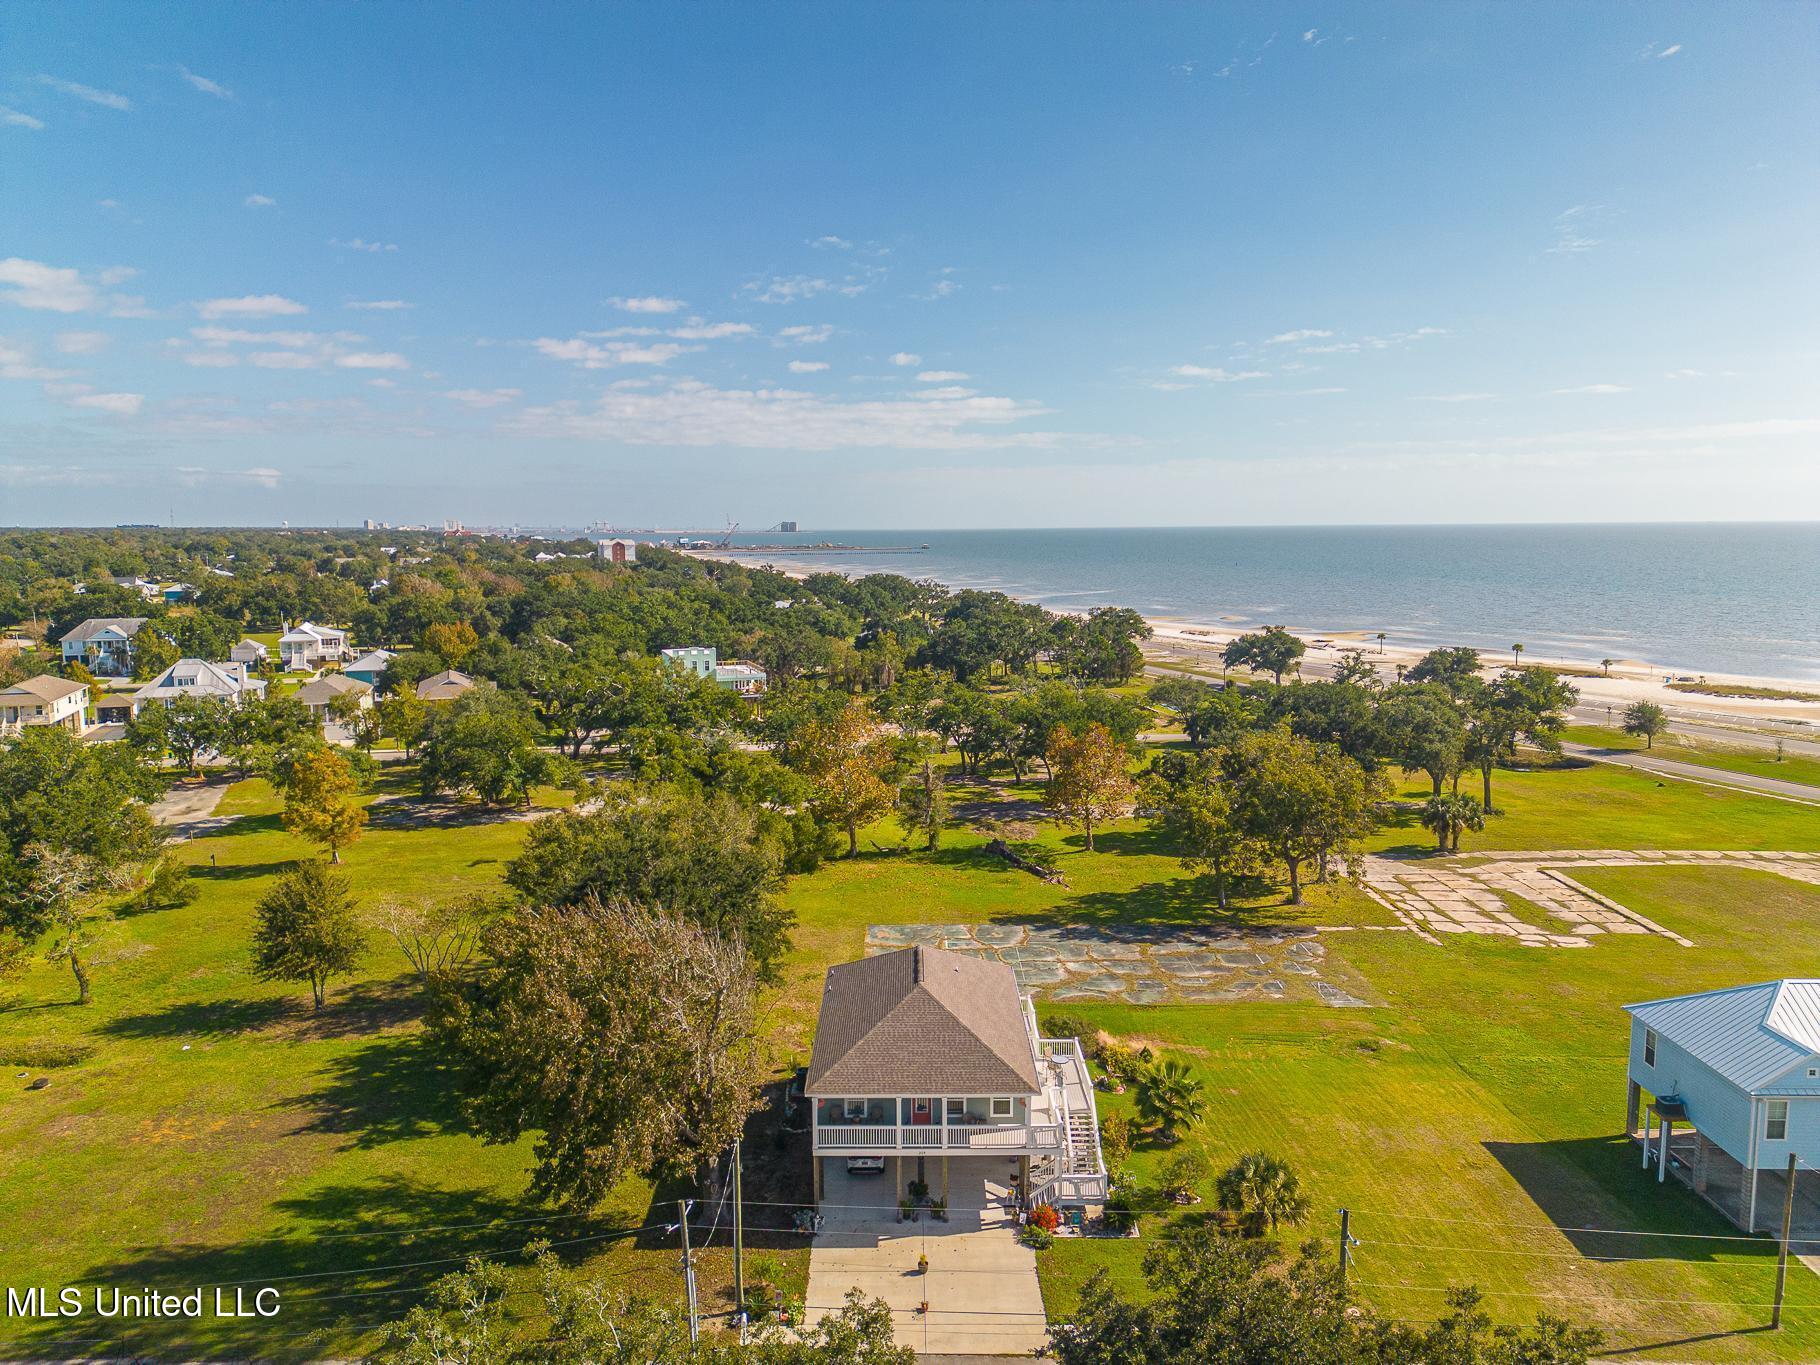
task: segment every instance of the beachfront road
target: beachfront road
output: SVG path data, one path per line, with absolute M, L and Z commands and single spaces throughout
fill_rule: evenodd
M 1573 756 L 1656 774 L 1671 779 L 1754 792 L 1780 799 L 1820 806 L 1820 786 L 1723 769 L 1656 756 L 1648 751 L 1621 750 L 1564 742 L 1562 751 Z

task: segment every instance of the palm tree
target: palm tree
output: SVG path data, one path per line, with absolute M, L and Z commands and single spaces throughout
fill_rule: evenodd
M 1247 1232 L 1255 1237 L 1274 1231 L 1280 1223 L 1298 1224 L 1308 1215 L 1310 1200 L 1301 1190 L 1298 1177 L 1285 1162 L 1267 1153 L 1253 1152 L 1243 1156 L 1218 1179 L 1217 1191 L 1220 1208 L 1238 1214 Z
M 1146 1122 L 1158 1128 L 1169 1141 L 1176 1141 L 1181 1131 L 1197 1122 L 1205 1112 L 1204 1082 L 1194 1076 L 1185 1064 L 1175 1058 L 1155 1061 L 1139 1074 L 1136 1110 Z
M 1609 677 L 1609 671 L 1615 660 L 1610 658 L 1605 658 L 1601 660 L 1601 666 L 1605 676 Z
M 1520 666 L 1521 657 L 1525 647 L 1522 643 L 1515 643 L 1511 646 L 1513 653 L 1513 658 L 1516 664 Z
M 1384 654 L 1384 643 L 1386 639 L 1386 632 L 1381 631 L 1376 633 L 1376 638 L 1379 644 L 1379 653 Z
M 1485 823 L 1484 809 L 1477 798 L 1456 792 L 1429 797 L 1423 807 L 1420 818 L 1424 827 L 1434 832 L 1437 838 L 1437 852 L 1458 852 L 1462 833 L 1467 830 L 1477 832 L 1483 830 Z

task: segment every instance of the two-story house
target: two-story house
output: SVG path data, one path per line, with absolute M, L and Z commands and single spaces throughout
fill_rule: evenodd
M 130 677 L 133 666 L 133 641 L 149 618 L 92 618 L 82 622 L 65 635 L 59 644 L 64 662 L 80 662 L 95 676 Z
M 1108 1176 L 1102 1158 L 1091 1078 L 1078 1040 L 1041 1038 L 1031 1001 L 1020 994 L 1013 968 L 999 962 L 927 947 L 912 947 L 834 966 L 827 973 L 805 1091 L 812 1109 L 814 1188 L 819 1203 L 829 1174 L 884 1165 L 897 1199 L 915 1179 L 927 1184 L 933 1196 L 948 1198 L 961 1182 L 1002 1182 L 1014 1188 L 1020 1201 L 1097 1211 L 1107 1197 Z
M 288 671 L 311 671 L 330 663 L 340 663 L 353 658 L 345 628 L 318 625 L 304 620 L 280 637 L 278 644 L 281 667 Z
M 84 721 L 90 692 L 87 685 L 48 675 L 40 675 L 0 689 L 0 736 L 16 735 L 26 727 L 56 725 L 80 734 L 85 728 Z
M 267 686 L 264 681 L 250 676 L 246 665 L 238 662 L 214 663 L 195 658 L 184 658 L 171 665 L 132 694 L 131 714 L 136 715 L 148 704 L 157 703 L 168 705 L 181 697 L 214 698 L 240 705 L 263 696 Z
M 1796 1237 L 1820 1237 L 1820 1050 L 1820 979 L 1784 979 L 1627 1005 L 1631 1019 L 1626 1132 L 1641 1139 L 1642 1166 L 1664 1182 L 1671 1173 L 1747 1231 L 1772 1231 L 1780 1227 L 1792 1159 L 1796 1170 L 1793 1208 Z
M 721 661 L 715 646 L 688 646 L 661 649 L 660 656 L 666 664 L 701 679 L 712 682 L 723 689 L 737 692 L 744 696 L 756 696 L 764 693 L 768 680 L 766 672 L 755 664 L 742 661 Z

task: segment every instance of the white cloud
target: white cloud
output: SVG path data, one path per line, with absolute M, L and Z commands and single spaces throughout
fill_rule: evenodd
M 23 112 L 4 106 L 0 106 L 0 125 L 19 127 L 35 131 L 42 131 L 46 126 L 43 121 Z
M 927 292 L 914 296 L 925 301 L 937 300 L 951 296 L 959 290 L 961 286 L 957 281 L 947 278 L 942 278 L 933 282 Z
M 830 340 L 836 328 L 828 324 L 811 325 L 807 324 L 800 324 L 780 329 L 776 335 L 779 339 L 792 341 L 798 344 L 816 344 Z
M 271 369 L 316 369 L 323 364 L 324 358 L 321 354 L 297 351 L 252 352 L 247 358 L 250 363 L 257 367 Z
M 990 396 L 930 400 L 846 401 L 789 389 L 725 390 L 692 379 L 656 389 L 612 388 L 595 403 L 564 402 L 525 410 L 504 424 L 508 432 L 568 439 L 591 439 L 640 445 L 824 451 L 860 448 L 944 449 L 953 450 L 1052 445 L 1061 439 L 1057 434 L 1009 430 L 1014 425 L 1047 412 L 1040 405 Z
M 788 369 L 793 373 L 804 374 L 825 371 L 830 368 L 828 362 L 793 360 L 788 363 Z
M 607 302 L 612 306 L 622 311 L 641 314 L 669 314 L 679 311 L 687 305 L 684 300 L 659 296 L 643 296 L 641 297 L 612 297 Z
M 1221 383 L 1267 378 L 1269 373 L 1262 371 L 1248 371 L 1232 372 L 1220 367 L 1209 367 L 1196 364 L 1182 364 L 1170 368 L 1169 373 L 1180 378 L 1202 380 Z
M 825 235 L 812 240 L 809 244 L 814 247 L 824 249 L 851 250 L 853 242 L 835 235 Z
M 1311 29 L 1302 32 L 1302 41 L 1305 43 L 1314 43 L 1318 34 L 1318 29 Z
M 0 260 L 0 286 L 12 286 L 4 296 L 7 301 L 28 309 L 72 313 L 94 308 L 100 302 L 95 286 L 82 278 L 80 272 L 72 268 L 51 266 L 44 263 L 14 257 Z
M 770 276 L 747 282 L 742 288 L 759 302 L 772 303 L 791 303 L 829 293 L 852 297 L 864 292 L 869 285 L 851 278 L 844 281 L 835 281 L 822 277 L 796 276 Z
M 571 339 L 537 338 L 531 343 L 539 352 L 550 358 L 572 362 L 588 369 L 608 368 L 621 365 L 664 365 L 677 356 L 700 347 L 689 347 L 669 342 L 646 344 L 622 341 L 608 341 L 603 344 L 579 336 Z
M 370 241 L 357 237 L 346 241 L 335 238 L 329 239 L 328 244 L 333 247 L 369 253 L 394 252 L 398 250 L 397 244 L 375 241 Z
M 1267 339 L 1265 344 L 1270 345 L 1302 342 L 1307 340 L 1329 338 L 1335 335 L 1333 331 L 1325 329 L 1298 329 L 1277 334 Z
M 465 389 L 446 391 L 440 396 L 471 408 L 480 409 L 499 407 L 510 403 L 522 396 L 522 390 L 515 388 L 500 388 L 491 390 Z
M 293 300 L 273 294 L 204 300 L 193 305 L 201 316 L 208 319 L 231 317 L 263 317 L 299 315 L 308 312 L 307 306 Z
M 235 97 L 232 91 L 212 80 L 194 73 L 183 67 L 178 67 L 181 76 L 197 91 L 226 100 L 233 100 Z
M 947 370 L 931 370 L 920 372 L 916 377 L 919 382 L 928 383 L 945 383 L 963 381 L 968 379 L 969 375 L 963 372 Z
M 352 353 L 336 356 L 335 363 L 338 367 L 357 369 L 397 370 L 408 370 L 410 366 L 408 361 L 402 354 L 392 353 Z
M 129 416 L 138 414 L 143 404 L 145 395 L 134 393 L 87 393 L 71 399 L 74 406 Z
M 250 208 L 268 207 L 275 206 L 277 202 L 274 198 L 263 194 L 255 193 L 247 196 L 243 202 L 243 206 Z
M 1554 395 L 1608 395 L 1630 392 L 1627 386 L 1608 383 L 1594 383 L 1580 386 L 1559 388 L 1551 391 Z
M 39 83 L 66 95 L 104 107 L 121 111 L 129 111 L 132 107 L 130 100 L 119 94 L 48 75 L 41 75 L 37 78 Z
M 1604 210 L 1599 205 L 1577 205 L 1564 210 L 1553 222 L 1554 241 L 1548 248 L 1548 254 L 1583 254 L 1602 245 L 1603 239 L 1589 235 L 1591 229 L 1604 220 Z
M 185 364 L 195 367 L 212 368 L 224 368 L 237 366 L 240 362 L 238 356 L 231 352 L 223 350 L 203 350 L 183 353 L 182 359 Z
M 326 339 L 322 334 L 306 331 L 260 331 L 212 326 L 191 327 L 190 335 L 204 345 L 216 347 L 238 344 L 265 345 L 295 348 L 313 347 L 324 343 Z M 335 339 L 344 341 L 361 339 L 357 333 L 337 333 Z
M 712 324 L 697 321 L 669 330 L 668 335 L 679 339 L 696 340 L 711 340 L 751 334 L 756 330 L 751 324 L 725 322 Z
M 25 345 L 0 337 L 0 379 L 50 382 L 68 378 L 71 372 L 52 369 L 36 365 L 30 350 Z
M 1492 393 L 1468 392 L 1413 396 L 1412 401 L 1452 404 L 1495 400 L 1499 395 Z
M 1683 45 L 1679 43 L 1670 44 L 1664 47 L 1652 42 L 1644 47 L 1637 57 L 1639 61 L 1659 60 L 1673 57 L 1683 50 Z
M 416 306 L 412 303 L 393 299 L 384 300 L 350 301 L 344 306 L 350 309 L 380 311 L 395 311 L 412 309 Z
M 918 354 L 906 352 L 897 352 L 890 357 L 890 364 L 901 367 L 910 367 L 920 365 L 923 358 Z
M 99 352 L 109 344 L 110 338 L 107 333 L 95 331 L 66 331 L 57 334 L 55 342 L 58 351 L 68 355 L 91 354 Z
M 1682 368 L 1667 372 L 1665 377 L 1680 380 L 1700 378 L 1705 377 L 1706 372 L 1692 368 Z

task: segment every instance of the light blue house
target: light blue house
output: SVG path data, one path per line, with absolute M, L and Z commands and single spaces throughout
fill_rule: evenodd
M 683 670 L 698 678 L 714 682 L 719 687 L 751 697 L 764 693 L 767 682 L 766 672 L 757 665 L 741 661 L 720 662 L 715 646 L 663 648 L 660 655 L 666 664 Z
M 1641 1138 L 1643 1166 L 1663 1181 L 1671 1173 L 1748 1231 L 1780 1229 L 1791 1155 L 1796 1161 L 1794 1221 L 1803 1234 L 1820 1230 L 1820 979 L 1784 979 L 1625 1006 L 1633 1021 L 1628 1072 L 1627 1133 Z
M 395 653 L 384 649 L 375 649 L 348 663 L 343 670 L 345 675 L 376 688 L 389 663 L 397 657 Z

